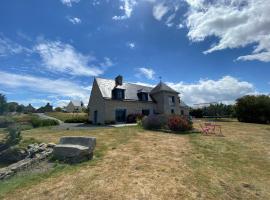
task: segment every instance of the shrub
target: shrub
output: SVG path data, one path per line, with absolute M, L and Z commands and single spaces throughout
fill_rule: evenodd
M 191 121 L 190 121 L 186 118 L 176 115 L 172 115 L 174 116 L 170 116 L 168 120 L 168 128 L 173 131 L 187 131 L 192 129 L 192 125 Z
M 0 128 L 6 128 L 13 124 L 14 122 L 14 120 L 8 117 L 0 117 Z
M 167 121 L 167 116 L 163 115 L 148 115 L 150 116 L 145 116 L 142 120 L 142 125 L 144 129 L 155 130 L 161 129 L 166 127 Z
M 142 119 L 144 116 L 143 115 L 139 113 L 134 113 L 136 114 L 129 114 L 127 117 L 127 123 L 135 123 L 139 120 L 143 120 Z
M 12 146 L 18 144 L 22 138 L 21 135 L 21 131 L 19 127 L 15 125 L 13 125 L 8 128 L 8 132 L 6 137 L 6 141 L 5 143 L 10 146 Z
M 63 122 L 68 123 L 87 123 L 88 121 L 88 119 L 84 117 L 76 117 L 68 119 L 67 119 Z
M 55 120 L 51 119 L 41 119 L 37 117 L 33 117 L 31 120 L 31 124 L 32 124 L 34 128 L 48 126 L 54 126 L 59 125 L 59 122 Z
M 265 95 L 253 96 L 255 95 L 250 95 L 237 99 L 236 108 L 236 113 L 237 117 L 240 122 L 259 123 L 270 123 L 270 97 Z

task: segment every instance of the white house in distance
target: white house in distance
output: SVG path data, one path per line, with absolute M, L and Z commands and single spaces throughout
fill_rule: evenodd
M 82 101 L 75 100 L 71 100 L 67 106 L 66 108 L 66 112 L 72 112 L 70 113 L 75 112 L 81 112 L 84 107 L 84 105 Z

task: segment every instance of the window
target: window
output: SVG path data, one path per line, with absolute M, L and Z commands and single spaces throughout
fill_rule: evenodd
M 175 104 L 175 96 L 169 96 L 169 104 L 170 106 L 174 106 Z
M 181 115 L 184 115 L 184 110 L 181 110 Z
M 116 109 L 115 112 L 115 118 L 116 122 L 125 122 L 126 120 L 126 109 Z
M 174 109 L 171 109 L 171 114 L 174 114 Z
M 115 99 L 121 100 L 124 99 L 125 95 L 124 90 L 122 89 L 118 89 L 116 88 L 112 90 L 112 98 Z
M 150 114 L 150 110 L 148 109 L 143 109 L 142 111 L 142 115 L 147 116 Z
M 143 92 L 140 92 L 137 94 L 139 101 L 148 101 L 148 93 Z

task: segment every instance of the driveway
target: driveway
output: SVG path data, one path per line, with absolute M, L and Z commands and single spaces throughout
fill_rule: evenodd
M 64 123 L 64 122 L 56 118 L 52 117 L 49 116 L 43 113 L 36 113 L 36 115 L 37 115 L 42 119 L 49 119 L 58 121 L 60 125 L 61 124 Z

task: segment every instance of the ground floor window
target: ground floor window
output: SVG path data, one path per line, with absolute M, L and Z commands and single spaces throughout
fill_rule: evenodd
M 174 114 L 174 109 L 171 109 L 171 114 Z
M 147 116 L 150 114 L 150 110 L 148 109 L 143 109 L 142 111 L 142 115 Z
M 126 109 L 117 109 L 115 112 L 115 121 L 118 122 L 125 122 L 126 120 Z

